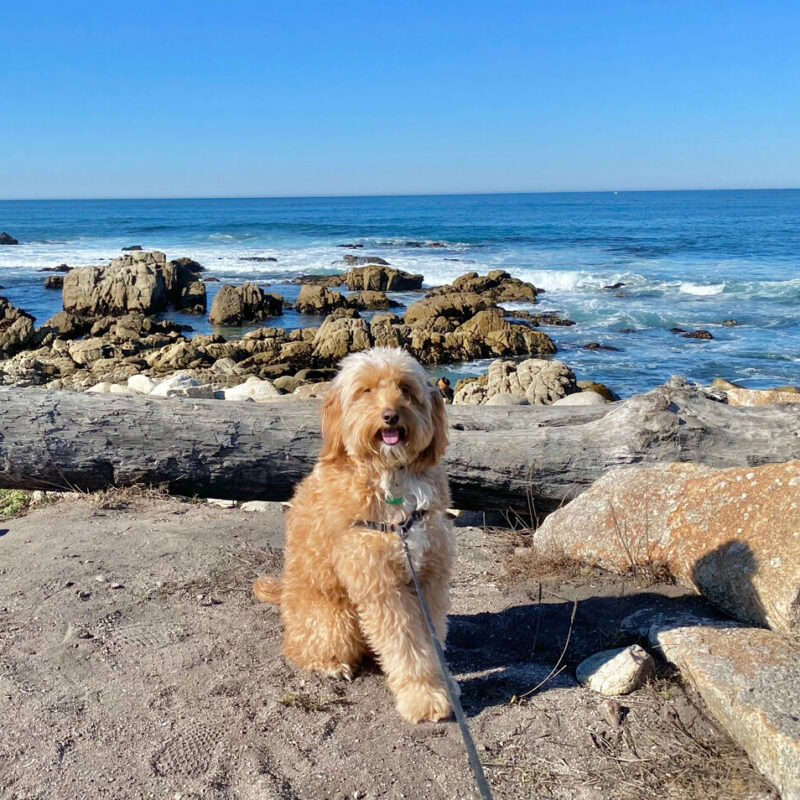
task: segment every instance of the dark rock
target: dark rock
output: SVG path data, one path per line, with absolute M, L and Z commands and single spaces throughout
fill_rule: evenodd
M 364 245 L 355 243 L 351 243 L 347 244 L 343 244 L 337 245 L 337 247 L 351 249 L 363 249 Z
M 365 266 L 370 264 L 374 264 L 382 266 L 389 266 L 389 262 L 381 258 L 372 256 L 354 256 L 349 254 L 345 254 L 342 260 L 347 266 Z
M 254 256 L 252 257 L 240 257 L 239 259 L 240 261 L 253 262 L 263 263 L 268 262 L 277 262 L 277 258 L 273 257 L 268 257 Z
M 541 312 L 533 313 L 525 311 L 518 311 L 507 311 L 505 315 L 510 318 L 521 319 L 525 320 L 533 327 L 538 327 L 543 325 L 552 326 L 565 326 L 563 327 L 575 326 L 576 322 L 566 318 L 562 318 L 557 312 Z
M 333 275 L 305 275 L 296 277 L 292 279 L 292 283 L 304 285 L 316 285 L 330 287 L 337 287 L 345 284 L 345 274 L 335 274 Z
M 0 245 L 18 245 L 19 241 L 11 236 L 5 232 L 0 232 Z
M 636 329 L 628 328 L 624 328 L 626 329 L 622 329 L 618 332 L 622 333 L 629 334 L 637 332 Z
M 142 251 L 142 248 L 143 249 L 141 245 L 131 245 L 133 246 L 128 246 L 121 248 L 122 253 L 123 252 L 127 252 Z
M 402 307 L 402 304 L 387 297 L 385 292 L 365 290 L 353 294 L 346 298 L 349 306 L 359 310 L 388 310 L 389 308 Z
M 703 340 L 710 340 L 714 338 L 711 333 L 707 330 L 703 329 L 698 330 L 682 334 L 684 338 Z
M 60 275 L 50 275 L 45 278 L 44 285 L 44 289 L 54 289 L 61 290 L 63 287 L 63 277 Z
M 34 318 L 22 310 L 12 305 L 6 298 L 0 297 L 0 357 L 6 358 L 23 349 L 31 339 L 34 333 Z
M 612 346 L 608 345 L 604 345 L 596 342 L 592 342 L 585 345 L 580 348 L 585 350 L 600 351 L 619 351 L 619 348 Z
M 735 319 L 728 319 L 723 321 L 722 321 L 721 325 L 723 326 L 730 327 L 737 326 L 739 322 Z
M 205 283 L 214 282 L 220 282 L 220 279 L 217 277 L 208 277 L 203 279 L 204 284 Z
M 683 329 L 679 327 L 674 327 L 670 329 L 670 333 L 674 334 L 678 334 L 685 333 L 685 329 Z
M 38 272 L 57 273 L 66 273 L 70 272 L 72 268 L 66 264 L 62 264 L 55 267 L 48 267 L 39 269 Z
M 616 283 L 602 287 L 606 290 L 617 290 L 621 288 L 627 284 L 623 282 L 616 282 Z

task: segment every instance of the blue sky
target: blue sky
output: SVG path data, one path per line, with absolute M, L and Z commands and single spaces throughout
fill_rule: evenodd
M 6 0 L 0 54 L 0 198 L 238 196 L 700 188 L 800 187 L 800 4 L 790 1 L 548 2 L 490 2 L 270 1 L 68 2 Z

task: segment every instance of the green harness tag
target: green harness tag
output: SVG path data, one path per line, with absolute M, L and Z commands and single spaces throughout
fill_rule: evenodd
M 395 506 L 399 506 L 403 504 L 404 498 L 401 496 L 397 498 L 392 497 L 387 494 L 385 497 L 386 504 Z

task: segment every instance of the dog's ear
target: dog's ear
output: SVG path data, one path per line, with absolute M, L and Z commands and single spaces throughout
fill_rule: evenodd
M 328 462 L 336 460 L 345 454 L 342 432 L 342 418 L 343 414 L 341 393 L 341 389 L 338 385 L 334 384 L 326 395 L 322 410 L 322 428 L 323 444 L 320 459 Z
M 431 415 L 434 430 L 432 439 L 429 445 L 421 454 L 418 460 L 424 468 L 435 466 L 442 458 L 449 442 L 447 436 L 448 424 L 444 401 L 437 387 L 433 387 L 430 393 Z

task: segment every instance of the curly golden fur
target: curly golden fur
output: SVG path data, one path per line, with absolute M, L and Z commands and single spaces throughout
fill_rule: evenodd
M 446 413 L 438 390 L 429 384 L 426 373 L 412 357 L 400 349 L 378 348 L 346 356 L 325 400 L 322 415 L 323 448 L 317 465 L 297 487 L 287 519 L 284 575 L 279 580 L 260 576 L 253 588 L 258 599 L 280 604 L 284 628 L 283 653 L 299 666 L 331 676 L 351 678 L 365 654 L 373 653 L 382 667 L 402 718 L 412 722 L 441 720 L 452 713 L 445 686 L 414 589 L 399 534 L 358 526 L 365 521 L 401 522 L 416 509 L 425 512 L 408 533 L 409 548 L 440 643 L 445 644 L 449 603 L 449 582 L 454 560 L 453 535 L 446 511 L 450 501 L 446 476 L 439 463 L 447 445 Z M 386 504 L 387 493 L 403 498 L 402 505 Z

